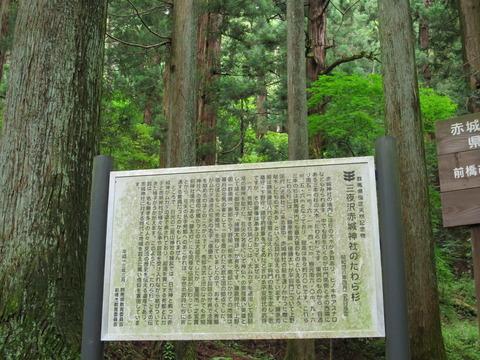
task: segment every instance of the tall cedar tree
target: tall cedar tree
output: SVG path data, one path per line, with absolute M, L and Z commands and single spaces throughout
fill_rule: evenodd
M 306 87 L 306 72 L 304 18 L 304 6 L 303 1 L 291 0 L 287 0 L 287 76 L 288 110 L 289 160 L 301 160 L 308 159 L 308 135 L 307 120 Z M 293 339 L 287 341 L 287 351 L 285 356 L 285 360 L 315 360 L 315 344 L 313 339 Z
M 89 197 L 92 159 L 97 153 L 98 145 L 97 138 L 107 0 L 24 0 L 19 2 L 2 136 L 0 144 L 0 277 L 0 359 L 70 359 L 78 357 L 81 333 Z
M 480 2 L 477 0 L 458 0 L 459 15 L 461 28 L 464 69 L 468 84 L 468 88 L 471 92 L 468 98 L 467 108 L 470 113 L 480 112 Z
M 174 2 L 169 63 L 167 69 L 164 100 L 165 104 L 165 112 L 168 123 L 167 167 L 194 166 L 196 161 L 196 150 L 195 131 L 197 107 L 196 99 L 197 83 L 197 50 L 198 16 L 196 0 L 177 0 Z M 180 360 L 191 360 L 196 359 L 195 343 L 187 341 L 177 341 L 175 345 L 176 358 Z
M 307 60 L 307 77 L 311 84 L 316 81 L 326 68 L 327 40 L 327 8 L 330 0 L 310 0 L 309 6 L 307 32 L 308 36 L 308 48 L 309 48 Z M 312 135 L 311 142 L 312 157 L 317 158 L 323 157 L 324 143 L 324 134 L 320 133 Z M 321 115 L 325 115 L 325 104 L 319 104 L 308 109 L 308 115 L 316 114 Z
M 472 113 L 480 112 L 480 3 L 476 0 L 457 0 L 461 28 L 464 69 L 467 85 L 470 92 L 467 99 L 467 110 Z M 480 225 L 476 225 L 471 228 L 472 250 L 475 278 L 475 283 L 478 313 L 477 318 L 480 330 L 480 275 L 478 271 L 480 268 Z
M 176 0 L 174 3 L 169 64 L 167 68 L 164 100 L 165 102 L 165 113 L 168 123 L 167 158 L 167 167 L 194 166 L 196 161 L 195 129 L 196 119 L 196 93 L 197 89 L 196 68 L 198 21 L 196 1 L 190 0 Z
M 216 161 L 216 140 L 217 106 L 219 90 L 217 90 L 218 84 L 214 83 L 218 77 L 220 64 L 221 38 L 220 27 L 223 21 L 223 17 L 220 13 L 208 10 L 208 0 L 204 0 L 205 11 L 199 17 L 197 64 L 200 76 L 199 87 L 199 95 L 197 101 L 197 118 L 198 138 L 197 165 L 215 165 Z
M 412 25 L 409 0 L 378 0 L 381 50 L 383 69 L 383 81 L 385 108 L 385 123 L 387 135 L 396 137 L 398 144 L 399 166 L 401 185 L 402 207 L 406 263 L 407 286 L 412 360 L 432 359 L 441 360 L 446 358 L 441 329 L 438 294 L 436 284 L 436 271 L 434 258 L 432 226 L 430 216 L 429 201 L 424 144 L 414 52 Z

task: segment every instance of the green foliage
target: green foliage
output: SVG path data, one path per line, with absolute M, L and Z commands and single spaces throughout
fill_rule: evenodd
M 265 136 L 257 140 L 254 132 L 250 129 L 247 133 L 246 138 L 245 153 L 240 159 L 240 163 L 250 163 L 274 161 L 283 161 L 288 160 L 288 135 L 284 133 L 279 133 L 268 131 Z
M 154 138 L 154 133 L 155 127 L 147 124 L 142 123 L 143 119 L 141 114 L 138 109 L 127 96 L 119 94 L 115 94 L 110 98 L 104 99 L 101 126 L 101 152 L 114 157 L 116 170 L 128 170 L 158 167 L 158 151 L 160 144 L 159 140 Z
M 443 332 L 446 348 L 447 355 L 449 360 L 476 360 L 480 359 L 480 355 L 479 351 L 480 347 L 480 339 L 478 333 L 478 328 L 474 322 L 457 322 L 454 326 L 444 327 Z
M 378 39 L 377 6 L 377 0 L 363 0 L 358 2 L 352 1 L 342 1 L 338 3 L 331 3 L 328 8 L 327 34 L 328 38 L 328 45 L 332 47 L 327 51 L 327 64 L 331 64 L 340 59 L 349 57 L 363 52 L 369 54 L 376 54 L 379 58 L 380 50 L 380 44 Z M 363 76 L 364 75 L 381 71 L 379 62 L 368 59 L 361 59 L 354 61 L 346 62 L 336 67 L 337 71 L 341 71 L 349 73 L 356 73 Z
M 166 360 L 175 360 L 175 353 L 174 346 L 173 342 L 169 341 L 170 342 L 166 342 L 163 347 L 163 358 Z
M 374 74 L 364 77 L 355 74 L 351 75 L 336 72 L 331 76 L 320 76 L 318 80 L 314 82 L 309 90 L 312 95 L 308 103 L 310 107 L 321 105 L 327 107 L 324 115 L 314 114 L 309 117 L 309 135 L 321 133 L 326 143 L 326 151 L 323 157 L 359 156 L 371 154 L 373 143 L 376 138 L 383 135 L 383 121 L 382 116 L 383 110 L 381 76 Z
M 437 278 L 439 286 L 439 293 L 443 303 L 446 304 L 452 304 L 452 290 L 454 285 L 455 277 L 453 273 L 445 251 L 436 247 L 435 251 Z
M 424 126 L 424 130 L 429 134 L 434 134 L 435 130 L 435 121 L 449 118 L 453 116 L 457 109 L 457 104 L 453 102 L 453 100 L 444 93 L 435 91 L 435 90 L 429 87 L 420 87 L 419 91 L 420 95 L 420 102 L 422 115 L 422 119 Z
M 436 248 L 436 254 L 437 276 L 438 281 L 440 302 L 443 324 L 442 328 L 448 359 L 453 360 L 476 360 L 480 359 L 480 354 L 478 350 L 480 347 L 480 340 L 478 336 L 478 329 L 476 321 L 476 310 L 475 287 L 474 282 L 470 274 L 464 274 L 459 277 L 454 274 L 452 267 L 451 254 L 451 250 Z
M 324 75 L 314 82 L 309 90 L 311 96 L 308 103 L 311 108 L 319 106 L 324 107 L 326 112 L 322 115 L 316 114 L 309 116 L 309 135 L 321 133 L 327 145 L 324 157 L 356 156 L 372 155 L 374 139 L 384 134 L 383 119 L 383 99 L 382 80 L 381 76 L 374 74 L 363 76 L 341 72 L 335 72 L 331 75 Z M 419 90 L 423 123 L 426 134 L 434 134 L 434 121 L 454 116 L 457 106 L 447 95 L 439 93 L 428 87 L 423 87 Z
M 429 1 L 429 7 L 425 6 L 425 1 L 421 0 L 411 0 L 414 27 L 418 38 L 421 25 L 421 21 L 425 20 L 430 30 L 428 34 L 428 49 L 417 49 L 416 55 L 419 78 L 429 86 L 434 88 L 438 91 L 444 92 L 457 103 L 461 104 L 464 100 L 466 96 L 466 85 L 462 71 L 462 56 L 461 35 L 458 17 L 458 11 L 456 1 Z

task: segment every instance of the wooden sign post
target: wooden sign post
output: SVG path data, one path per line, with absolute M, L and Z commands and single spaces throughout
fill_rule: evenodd
M 478 324 L 480 330 L 480 113 L 474 113 L 455 118 L 443 120 L 436 122 L 436 132 L 442 208 L 443 222 L 444 227 L 448 227 L 464 225 L 471 225 L 472 253 L 476 291 Z

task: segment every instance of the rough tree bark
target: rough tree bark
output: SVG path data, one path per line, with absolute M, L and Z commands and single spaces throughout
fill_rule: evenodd
M 195 132 L 197 104 L 196 100 L 197 82 L 197 40 L 198 24 L 197 5 L 195 0 L 175 0 L 173 8 L 173 16 L 169 65 L 168 63 L 165 88 L 165 112 L 168 123 L 167 158 L 167 167 L 194 166 L 196 161 L 196 147 Z M 176 358 L 180 360 L 191 360 L 196 359 L 195 343 L 188 341 L 177 341 L 175 345 Z
M 70 359 L 78 357 L 82 327 L 83 291 L 88 223 L 89 196 L 92 161 L 98 150 L 97 131 L 98 133 L 105 25 L 107 0 L 27 0 L 19 1 L 12 57 L 13 66 L 10 73 L 2 136 L 0 144 L 0 295 L 0 359 Z
M 385 103 L 385 119 L 386 133 L 397 138 L 401 184 L 406 267 L 412 359 L 446 359 L 441 329 L 433 244 L 432 226 L 430 216 L 429 201 L 423 133 L 421 120 L 413 41 L 413 34 L 409 2 L 405 0 L 378 0 L 381 49 L 383 72 L 383 83 Z
M 221 35 L 219 29 L 223 20 L 223 16 L 219 13 L 209 12 L 208 10 L 199 16 L 197 64 L 201 78 L 200 80 L 199 95 L 197 101 L 197 127 L 198 133 L 197 146 L 197 165 L 212 165 L 216 164 L 216 130 L 217 114 L 216 101 L 218 97 L 218 90 L 215 81 L 219 73 L 221 42 Z
M 306 71 L 304 17 L 304 6 L 303 1 L 287 0 L 287 81 L 288 103 L 288 113 L 289 155 L 290 160 L 308 159 L 308 138 L 307 115 L 306 92 Z
M 432 78 L 432 72 L 430 68 L 430 51 L 429 47 L 430 35 L 430 20 L 427 15 L 420 15 L 419 24 L 419 33 L 418 42 L 419 48 L 424 54 L 424 58 L 421 63 L 420 66 L 421 75 L 423 76 L 423 80 L 428 84 Z M 431 4 L 431 0 L 422 0 L 426 11 L 429 9 Z
M 467 110 L 472 113 L 480 112 L 480 4 L 478 0 L 458 0 L 459 15 L 461 28 L 464 68 L 470 92 L 467 104 Z
M 197 78 L 196 74 L 197 38 L 198 25 L 196 3 L 192 0 L 175 0 L 173 8 L 173 17 L 169 63 L 167 71 L 168 79 L 166 89 L 169 94 L 165 96 L 166 104 L 166 117 L 168 122 L 167 159 L 167 167 L 194 166 L 196 161 L 195 130 L 197 105 L 196 104 Z
M 304 15 L 304 6 L 303 1 L 291 0 L 287 0 L 287 81 L 288 103 L 288 132 L 289 160 L 299 160 L 308 159 L 308 143 L 306 78 L 305 37 L 304 26 L 305 22 Z M 315 344 L 313 339 L 293 339 L 287 341 L 287 348 L 285 360 L 315 360 Z
M 331 0 L 310 0 L 309 5 L 307 30 L 308 42 L 307 73 L 307 77 L 310 82 L 316 81 L 326 68 L 327 33 L 327 7 Z M 311 136 L 311 154 L 313 158 L 322 158 L 324 146 L 323 133 L 318 133 Z M 308 109 L 308 115 L 316 114 L 323 115 L 325 112 L 325 105 L 319 104 L 318 106 Z

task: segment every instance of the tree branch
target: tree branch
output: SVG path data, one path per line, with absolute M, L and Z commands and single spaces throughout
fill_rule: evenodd
M 347 8 L 342 14 L 343 15 L 344 15 L 360 1 L 361 0 L 358 0 L 356 1 L 348 7 Z
M 165 9 L 165 7 L 157 6 L 153 8 L 142 12 L 137 14 L 129 14 L 123 15 L 111 13 L 109 11 L 108 16 L 119 18 L 129 18 L 134 17 L 140 15 L 147 15 L 155 13 L 160 11 L 161 10 Z
M 149 32 L 158 37 L 164 39 L 168 39 L 170 38 L 161 35 L 151 29 L 150 28 L 145 22 L 142 17 L 141 17 L 139 12 L 135 6 L 130 0 L 126 0 L 134 10 L 137 16 L 141 22 Z
M 150 49 L 157 48 L 162 46 L 167 45 L 170 43 L 170 40 L 165 41 L 160 43 L 149 45 L 147 45 L 132 43 L 124 41 L 112 35 L 107 33 L 106 35 L 110 38 L 118 42 L 128 46 L 137 47 L 145 49 Z
M 345 9 L 346 10 L 343 10 L 338 7 L 332 2 L 332 6 L 343 15 L 341 16 L 344 17 L 346 13 L 356 5 L 360 0 L 358 0 L 356 1 Z
M 362 52 L 359 54 L 353 55 L 349 57 L 342 58 L 338 60 L 331 64 L 323 70 L 320 74 L 321 75 L 329 74 L 332 71 L 338 66 L 344 63 L 345 63 L 357 60 L 363 58 L 369 59 L 373 61 L 381 62 L 374 53 L 368 53 Z
M 249 125 L 247 121 L 247 125 L 242 135 L 238 144 L 231 149 L 220 153 L 221 154 L 223 155 L 228 154 L 234 151 L 238 148 L 240 147 L 240 146 L 243 142 L 245 138 L 248 126 Z

